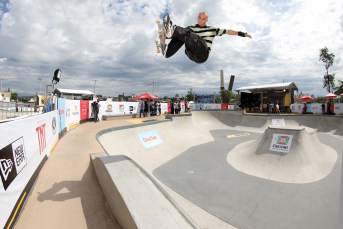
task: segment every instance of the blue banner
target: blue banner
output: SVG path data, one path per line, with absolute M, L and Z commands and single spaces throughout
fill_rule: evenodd
M 58 99 L 58 119 L 59 133 L 64 129 L 66 125 L 65 124 L 65 99 L 59 98 Z

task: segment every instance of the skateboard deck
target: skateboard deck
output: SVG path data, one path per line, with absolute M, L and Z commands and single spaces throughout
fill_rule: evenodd
M 158 40 L 155 40 L 156 45 L 157 49 L 156 53 L 162 53 L 163 56 L 165 56 L 166 46 L 165 42 L 166 38 L 166 31 L 168 24 L 169 22 L 170 24 L 170 18 L 168 12 L 163 18 L 163 20 L 161 24 L 161 20 L 156 20 L 156 22 L 158 25 L 159 42 Z

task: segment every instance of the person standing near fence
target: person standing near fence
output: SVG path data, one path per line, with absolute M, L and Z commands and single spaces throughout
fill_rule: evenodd
M 140 117 L 141 119 L 141 115 L 143 112 L 143 117 L 145 117 L 144 108 L 145 110 L 145 105 L 144 101 L 141 101 L 140 104 Z

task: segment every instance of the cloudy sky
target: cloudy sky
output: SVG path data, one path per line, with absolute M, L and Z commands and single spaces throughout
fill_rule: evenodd
M 185 95 L 190 87 L 197 93 L 218 93 L 220 85 L 220 69 L 224 70 L 225 87 L 228 87 L 230 75 L 236 75 L 234 89 L 245 86 L 287 82 L 295 82 L 301 92 L 318 96 L 328 94 L 322 86 L 322 81 L 325 71 L 323 63 L 319 61 L 319 50 L 325 46 L 336 56 L 334 65 L 330 69 L 330 73 L 336 73 L 336 86 L 343 77 L 343 2 L 336 0 L 239 0 L 200 0 L 196 1 L 172 0 L 61 0 L 57 1 L 47 0 L 0 0 L 0 78 L 4 78 L 3 89 L 10 87 L 11 91 L 20 94 L 33 94 L 39 91 L 39 82 L 36 78 L 42 77 L 42 91 L 45 84 L 50 83 L 55 69 L 60 68 L 63 73 L 57 88 L 94 90 L 94 79 L 98 79 L 96 86 L 96 94 L 108 95 L 152 93 L 153 87 L 152 81 L 156 81 L 155 86 L 155 95 L 163 96 Z M 168 59 L 157 53 L 154 40 L 158 38 L 156 20 L 162 17 L 165 12 L 169 12 L 174 23 L 184 27 L 197 23 L 197 16 L 200 11 L 207 11 L 209 16 L 208 24 L 219 28 L 248 32 L 254 39 L 226 35 L 215 38 L 209 60 L 203 64 L 192 63 L 184 53 L 183 46 L 176 55 Z

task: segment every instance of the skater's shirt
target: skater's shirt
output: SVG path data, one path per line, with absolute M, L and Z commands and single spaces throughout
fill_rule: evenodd
M 205 40 L 210 51 L 211 51 L 212 44 L 215 37 L 216 36 L 221 36 L 227 33 L 227 29 L 221 29 L 211 26 L 203 25 L 205 26 L 200 26 L 199 24 L 195 24 L 188 27 L 189 28 L 194 32 Z

